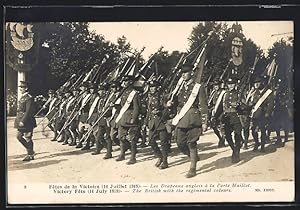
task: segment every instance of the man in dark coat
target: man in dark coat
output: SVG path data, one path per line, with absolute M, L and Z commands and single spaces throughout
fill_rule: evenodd
M 228 78 L 227 83 L 227 89 L 224 95 L 223 96 L 222 101 L 223 111 L 224 113 L 222 121 L 224 122 L 225 136 L 226 140 L 231 148 L 233 152 L 232 155 L 232 163 L 236 163 L 240 161 L 240 149 L 242 145 L 243 140 L 242 135 L 242 126 L 238 113 L 238 108 L 239 106 L 238 101 L 239 101 L 238 96 L 238 92 L 236 88 L 236 80 L 232 78 Z M 234 134 L 234 140 L 233 142 L 232 135 L 232 131 Z
M 20 99 L 18 104 L 17 115 L 14 124 L 14 128 L 17 128 L 18 132 L 17 134 L 17 138 L 21 144 L 25 147 L 27 151 L 27 156 L 22 160 L 25 161 L 29 161 L 34 159 L 34 154 L 35 154 L 33 149 L 34 147 L 33 140 L 32 142 L 33 129 L 37 126 L 36 121 L 34 117 L 35 108 L 34 101 L 33 97 L 29 94 L 28 89 L 28 83 L 26 82 L 21 81 L 21 82 L 20 86 L 22 95 Z
M 127 163 L 128 165 L 136 163 L 137 143 L 139 135 L 138 136 L 139 128 L 139 122 L 138 118 L 140 111 L 140 107 L 141 103 L 140 101 L 140 97 L 137 91 L 133 88 L 134 76 L 125 76 L 123 80 L 126 89 L 121 96 L 120 106 L 121 108 L 115 122 L 117 123 L 118 129 L 118 133 L 120 141 L 120 148 L 121 152 L 119 156 L 115 161 L 120 161 L 125 160 L 125 153 L 127 149 L 131 148 L 131 155 L 130 159 Z
M 167 160 L 169 149 L 169 139 L 168 141 L 169 136 L 167 132 L 165 124 L 166 124 L 166 119 L 163 119 L 163 116 L 162 116 L 164 108 L 163 103 L 162 96 L 158 89 L 160 84 L 155 81 L 150 81 L 149 85 L 149 89 L 147 109 L 147 114 L 146 118 L 149 131 L 149 136 L 150 140 L 149 144 L 153 150 L 156 157 L 158 157 L 158 160 L 155 165 L 157 167 L 160 169 L 168 168 L 168 164 Z M 157 140 L 160 140 L 161 148 L 158 147 Z
M 174 101 L 168 101 L 167 104 L 168 107 L 176 106 L 177 110 L 177 115 L 173 118 L 172 123 L 175 127 L 175 139 L 178 147 L 181 152 L 189 156 L 191 163 L 189 171 L 186 175 L 186 178 L 190 178 L 196 176 L 196 164 L 199 159 L 197 149 L 197 141 L 199 140 L 201 133 L 207 131 L 207 122 L 208 110 L 207 99 L 204 87 L 202 84 L 195 83 L 192 77 L 193 75 L 192 71 L 193 65 L 185 64 L 182 68 L 182 74 L 183 84 L 181 88 L 179 89 L 177 97 L 174 98 Z M 193 98 L 193 101 L 188 99 Z

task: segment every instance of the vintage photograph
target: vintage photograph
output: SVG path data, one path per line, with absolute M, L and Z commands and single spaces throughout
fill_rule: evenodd
M 293 202 L 295 195 L 294 104 L 293 63 L 294 21 L 202 21 L 105 22 L 5 22 L 6 158 L 7 204 L 59 204 L 152 203 L 259 202 Z

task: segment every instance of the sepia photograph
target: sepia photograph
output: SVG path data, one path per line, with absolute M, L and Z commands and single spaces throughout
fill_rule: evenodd
M 267 20 L 247 21 L 238 19 L 230 21 L 209 21 L 205 20 L 191 21 L 132 21 L 50 22 L 5 22 L 5 74 L 6 158 L 7 204 L 81 204 L 182 203 L 259 202 L 293 202 L 295 198 L 294 99 L 294 68 L 293 64 L 294 22 L 285 20 Z

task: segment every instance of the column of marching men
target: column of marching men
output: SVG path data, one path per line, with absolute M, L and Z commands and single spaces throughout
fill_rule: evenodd
M 201 86 L 190 106 L 175 124 L 174 120 L 180 115 L 180 111 L 189 103 L 195 84 L 192 77 L 192 65 L 182 65 L 182 76 L 183 82 L 174 98 L 168 101 L 164 100 L 163 92 L 158 81 L 154 80 L 148 82 L 149 91 L 145 95 L 142 89 L 133 87 L 135 76 L 125 76 L 119 81 L 114 81 L 109 84 L 98 84 L 83 82 L 79 88 L 69 89 L 64 89 L 55 95 L 53 91 L 49 91 L 50 100 L 47 116 L 49 122 L 48 126 L 54 133 L 54 137 L 51 141 L 61 142 L 65 145 L 74 146 L 83 150 L 89 150 L 95 145 L 92 155 L 97 155 L 106 148 L 104 159 L 112 158 L 112 146 L 119 146 L 120 152 L 115 161 L 122 161 L 126 159 L 126 152 L 130 149 L 130 157 L 126 164 L 135 164 L 139 139 L 141 139 L 141 148 L 147 143 L 152 149 L 157 159 L 155 166 L 162 170 L 168 168 L 168 156 L 171 151 L 171 144 L 172 134 L 180 151 L 190 158 L 190 168 L 185 177 L 192 177 L 196 175 L 196 165 L 199 160 L 197 146 L 200 137 L 207 130 L 209 124 L 218 138 L 218 147 L 226 147 L 225 139 L 232 151 L 232 163 L 240 162 L 240 148 L 248 149 L 248 142 L 250 130 L 254 141 L 253 151 L 265 152 L 265 145 L 270 142 L 270 133 L 272 129 L 276 131 L 277 137 L 276 144 L 281 144 L 280 130 L 284 128 L 285 134 L 283 145 L 287 142 L 289 129 L 279 116 L 285 113 L 285 120 L 291 120 L 291 115 L 287 105 L 290 100 L 286 93 L 281 93 L 276 90 L 269 94 L 267 83 L 267 77 L 256 77 L 250 89 L 241 96 L 238 91 L 239 87 L 238 81 L 232 77 L 224 81 L 214 80 L 212 90 L 207 98 L 205 87 Z M 146 141 L 145 127 L 148 131 L 148 138 Z M 274 120 L 276 125 L 271 125 Z M 241 104 L 246 105 L 243 109 Z

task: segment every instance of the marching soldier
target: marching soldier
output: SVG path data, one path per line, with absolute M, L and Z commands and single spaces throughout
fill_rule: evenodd
M 262 78 L 257 78 L 255 82 L 254 87 L 255 89 L 251 98 L 252 107 L 253 107 L 251 111 L 252 125 L 251 127 L 252 133 L 255 143 L 253 151 L 257 151 L 259 146 L 260 144 L 261 146 L 261 152 L 265 152 L 265 144 L 267 140 L 267 133 L 266 133 L 268 121 L 272 110 L 273 108 L 273 100 L 271 96 L 272 91 L 263 85 L 264 79 Z M 258 134 L 259 129 L 261 133 L 261 143 L 259 143 Z
M 111 106 L 110 113 L 111 116 L 108 119 L 108 125 L 110 130 L 109 134 L 112 141 L 112 144 L 120 146 L 120 141 L 118 138 L 118 127 L 115 121 L 117 116 L 118 116 L 120 109 L 120 98 L 118 99 L 116 98 L 120 92 L 121 86 L 119 81 L 113 81 L 110 86 L 111 93 L 111 97 L 108 98 L 107 103 Z
M 73 94 L 70 90 L 67 90 L 65 94 L 66 96 L 66 103 L 64 111 L 65 119 L 65 123 L 68 123 L 69 118 L 70 120 L 70 115 L 72 114 L 72 110 L 74 110 L 74 106 L 71 106 L 74 104 L 75 98 Z M 65 126 L 64 131 L 65 139 L 63 143 L 63 145 L 67 145 L 69 140 L 73 141 L 72 135 L 70 129 L 70 125 L 66 127 Z
M 76 88 L 73 89 L 74 100 L 70 104 L 68 109 L 72 112 L 67 112 L 67 116 L 71 119 L 73 119 L 71 123 L 70 122 L 69 132 L 71 140 L 71 141 L 69 144 L 69 146 L 76 146 L 76 139 L 78 139 L 79 134 L 77 130 L 79 123 L 79 117 L 77 116 L 75 117 L 74 115 L 78 112 L 79 108 L 78 102 L 81 100 L 79 100 L 80 96 L 80 89 L 76 87 Z
M 34 105 L 34 101 L 33 97 L 29 94 L 28 89 L 28 83 L 23 81 L 21 81 L 21 83 L 19 87 L 21 88 L 21 93 L 22 93 L 18 106 L 17 112 L 17 116 L 14 123 L 14 128 L 17 128 L 18 131 L 17 136 L 18 141 L 25 147 L 27 151 L 27 156 L 22 160 L 25 161 L 29 161 L 34 159 L 34 145 L 32 140 L 33 130 L 37 125 L 34 116 L 35 109 Z
M 93 120 L 96 120 L 93 117 L 91 121 L 88 121 L 89 113 L 93 104 L 97 98 L 98 96 L 98 94 L 96 90 L 96 84 L 92 83 L 89 83 L 88 88 L 89 88 L 89 92 L 90 98 L 89 96 L 88 101 L 86 101 L 83 107 L 83 112 L 80 119 L 81 119 L 81 122 L 85 125 L 82 128 L 81 132 L 84 133 L 90 128 Z M 95 136 L 93 135 L 89 135 L 89 137 L 87 138 L 85 146 L 82 147 L 81 150 L 88 150 L 94 145 L 95 141 Z M 96 115 L 98 114 L 93 113 Z
M 96 155 L 100 154 L 100 153 L 103 148 L 107 148 L 107 158 L 104 159 L 107 159 L 112 157 L 111 151 L 112 149 L 111 140 L 107 132 L 108 128 L 106 119 L 106 115 L 102 115 L 105 108 L 106 98 L 107 100 L 106 93 L 107 95 L 105 84 L 100 84 L 98 90 L 99 95 L 99 99 L 95 110 L 96 112 L 95 119 L 99 119 L 99 117 L 101 117 L 98 123 L 97 124 L 95 131 L 96 143 L 96 149 L 92 154 L 92 155 Z M 105 135 L 106 133 L 106 137 L 105 139 Z
M 217 100 L 222 90 L 220 87 L 221 82 L 218 80 L 216 80 L 212 83 L 214 84 L 213 89 L 209 97 L 208 101 L 208 105 L 211 115 L 212 116 L 212 112 L 214 107 L 215 107 Z M 221 130 L 223 126 L 221 122 L 221 121 L 218 120 L 212 117 L 211 117 L 211 126 L 214 132 L 217 136 L 219 140 L 218 145 L 218 147 L 224 147 L 225 145 L 225 139 L 221 131 L 223 130 Z
M 164 108 L 161 94 L 159 92 L 158 88 L 160 84 L 155 81 L 150 81 L 149 86 L 149 92 L 147 108 L 148 108 L 146 119 L 147 119 L 147 123 L 149 130 L 149 138 L 151 138 L 149 144 L 153 150 L 156 157 L 158 157 L 158 160 L 154 166 L 159 167 L 159 169 L 163 169 L 168 168 L 168 163 L 167 161 L 169 149 L 169 143 L 168 138 L 169 136 L 165 127 L 166 119 L 162 119 L 162 116 Z M 159 139 L 161 143 L 161 149 L 158 147 L 157 142 L 155 142 Z
M 168 101 L 166 106 L 170 107 L 175 106 L 177 109 L 177 115 L 173 119 L 171 124 L 176 125 L 175 130 L 175 139 L 178 147 L 182 153 L 188 155 L 190 158 L 191 163 L 190 168 L 185 177 L 189 178 L 196 176 L 196 164 L 199 159 L 197 151 L 197 141 L 199 140 L 201 133 L 207 131 L 207 120 L 208 110 L 207 99 L 205 91 L 204 86 L 200 85 L 199 89 L 197 91 L 197 87 L 192 77 L 193 73 L 192 72 L 193 65 L 186 64 L 182 66 L 182 71 L 183 85 L 174 101 Z
M 87 82 L 83 82 L 81 85 L 82 96 L 80 101 L 79 114 L 79 122 L 78 127 L 79 135 L 79 139 L 82 139 L 83 136 L 87 129 L 88 125 L 86 122 L 86 121 L 88 117 L 89 106 L 88 104 L 91 97 L 91 95 L 88 88 L 89 84 Z M 83 144 L 82 140 L 80 140 L 76 146 L 75 148 L 81 148 L 83 147 L 82 142 Z
M 224 95 L 220 95 L 220 97 L 224 97 L 222 99 L 222 106 L 224 114 L 222 120 L 224 123 L 225 136 L 226 140 L 231 148 L 233 152 L 232 155 L 232 163 L 236 163 L 240 161 L 240 149 L 242 145 L 243 140 L 242 135 L 242 127 L 239 116 L 238 115 L 238 106 L 239 108 L 238 99 L 238 93 L 236 89 L 236 80 L 232 78 L 228 78 L 227 83 L 227 89 Z M 233 142 L 232 136 L 232 132 L 234 132 L 234 140 Z
M 62 92 L 63 96 L 62 97 L 62 101 L 60 105 L 59 106 L 59 112 L 58 116 L 56 120 L 58 125 L 58 129 L 57 129 L 60 133 L 61 139 L 56 142 L 65 142 L 66 140 L 66 133 L 64 128 L 63 127 L 66 121 L 66 106 L 71 93 L 69 90 L 65 89 Z
M 115 122 L 117 123 L 118 129 L 118 133 L 120 141 L 120 147 L 121 151 L 119 156 L 115 161 L 120 161 L 125 160 L 125 153 L 127 149 L 131 148 L 131 155 L 130 159 L 126 164 L 132 164 L 136 163 L 137 143 L 138 140 L 139 124 L 138 118 L 140 109 L 140 100 L 139 95 L 136 90 L 135 91 L 133 87 L 134 77 L 128 75 L 123 78 L 125 88 L 126 88 L 124 92 L 121 96 L 120 106 L 121 108 Z
M 56 108 L 55 110 L 55 108 L 59 102 L 58 98 L 53 90 L 49 90 L 48 92 L 49 96 L 49 100 L 48 98 L 49 103 L 47 104 L 47 101 L 46 103 L 43 107 L 45 110 L 47 106 L 48 106 L 48 112 L 46 114 L 48 121 L 48 126 L 54 133 L 55 131 L 53 123 L 53 119 L 55 114 L 57 110 Z M 49 107 L 48 105 L 49 104 Z

